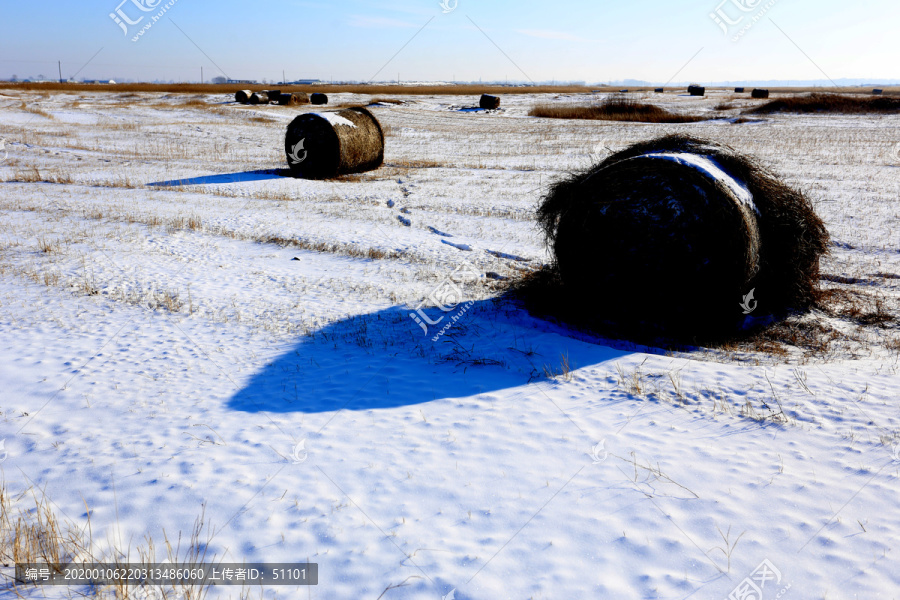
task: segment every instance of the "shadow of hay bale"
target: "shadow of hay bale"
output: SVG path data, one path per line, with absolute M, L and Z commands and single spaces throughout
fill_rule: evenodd
M 828 233 L 804 195 L 781 182 L 757 163 L 725 146 L 684 135 L 672 135 L 631 146 L 587 170 L 555 184 L 539 208 L 538 219 L 555 260 L 552 266 L 512 284 L 512 293 L 519 296 L 530 310 L 611 336 L 642 339 L 665 338 L 686 342 L 728 339 L 740 333 L 750 307 L 753 317 L 780 316 L 809 308 L 815 300 L 820 256 L 827 251 Z
M 285 137 L 285 150 L 291 171 L 295 176 L 310 179 L 327 179 L 340 175 L 374 170 L 383 164 L 384 154 L 384 135 L 381 125 L 372 113 L 364 107 L 354 107 L 348 109 L 318 113 L 306 113 L 298 116 L 289 124 Z

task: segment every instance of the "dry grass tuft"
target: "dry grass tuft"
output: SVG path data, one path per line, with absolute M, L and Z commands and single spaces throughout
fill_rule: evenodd
M 708 120 L 704 117 L 677 114 L 657 106 L 643 103 L 630 97 L 613 95 L 598 104 L 569 106 L 545 105 L 537 105 L 529 112 L 529 116 L 544 118 L 600 120 L 657 123 L 690 123 Z

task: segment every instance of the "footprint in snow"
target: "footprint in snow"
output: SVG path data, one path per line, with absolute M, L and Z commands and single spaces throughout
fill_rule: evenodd
M 465 244 L 459 244 L 450 242 L 446 240 L 441 240 L 441 242 L 445 244 L 453 247 L 463 251 L 471 251 L 472 249 L 471 247 Z
M 393 208 L 395 204 L 393 200 L 389 200 L 387 201 L 387 205 L 389 208 Z
M 433 227 L 429 226 L 428 229 L 433 233 L 440 236 L 445 237 L 454 237 L 453 235 L 443 232 Z
M 406 209 L 405 207 L 400 209 L 400 212 L 404 214 L 411 214 L 411 212 L 407 207 Z
M 396 216 L 400 222 L 405 226 L 410 227 L 412 222 L 408 219 L 407 219 L 400 215 Z

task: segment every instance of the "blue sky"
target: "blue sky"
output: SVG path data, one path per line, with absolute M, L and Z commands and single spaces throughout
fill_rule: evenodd
M 135 42 L 131 40 L 170 0 L 114 0 L 3 2 L 0 24 L 0 78 L 44 75 L 56 78 L 56 60 L 63 60 L 63 77 L 155 80 L 198 81 L 202 65 L 206 79 L 223 74 L 231 78 L 280 81 L 283 69 L 288 79 L 311 78 L 346 80 L 451 80 L 582 80 L 592 83 L 630 78 L 657 82 L 676 81 L 794 80 L 857 78 L 900 79 L 899 2 L 822 0 L 635 0 L 610 2 L 579 0 L 526 1 L 522 0 L 444 0 L 447 13 L 438 0 L 339 1 L 259 0 L 255 2 L 179 0 Z M 125 25 L 127 33 L 109 16 L 117 11 L 136 25 Z M 711 14 L 724 24 L 721 29 Z

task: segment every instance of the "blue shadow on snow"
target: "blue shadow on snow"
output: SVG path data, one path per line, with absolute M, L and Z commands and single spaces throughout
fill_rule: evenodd
M 545 364 L 559 370 L 564 353 L 574 369 L 624 357 L 632 352 L 577 339 L 570 330 L 530 316 L 527 312 L 502 300 L 489 300 L 462 303 L 450 313 L 431 308 L 423 311 L 435 325 L 429 326 L 427 335 L 411 316 L 415 311 L 407 308 L 395 307 L 338 321 L 302 338 L 286 352 L 268 364 L 228 401 L 228 407 L 236 411 L 285 413 L 292 412 L 320 413 L 344 409 L 357 411 L 401 407 L 449 398 L 462 398 L 523 386 L 530 382 L 543 379 Z M 435 338 L 446 325 L 451 325 L 441 337 Z

